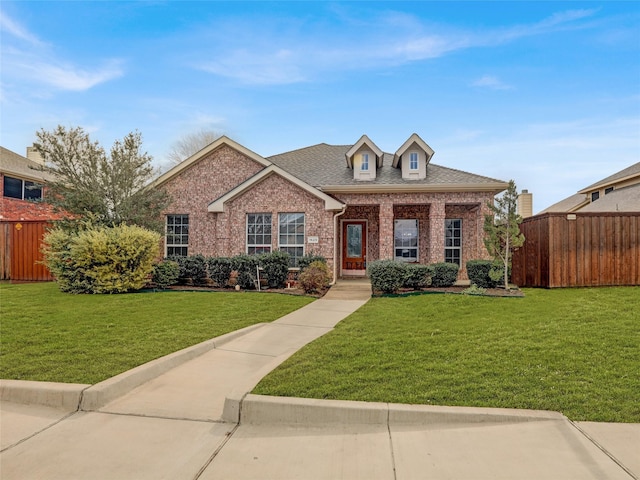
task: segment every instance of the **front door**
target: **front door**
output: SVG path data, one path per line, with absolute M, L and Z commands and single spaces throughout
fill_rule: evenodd
M 342 266 L 343 274 L 352 274 L 361 275 L 365 273 L 366 267 L 366 222 L 362 221 L 347 221 L 343 221 L 342 236 Z

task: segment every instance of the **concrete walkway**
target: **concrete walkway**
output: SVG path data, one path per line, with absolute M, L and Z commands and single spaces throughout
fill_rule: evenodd
M 280 398 L 247 395 L 261 378 L 304 345 L 332 329 L 334 325 L 368 301 L 371 287 L 366 280 L 338 282 L 325 297 L 270 324 L 262 324 L 197 345 L 150 363 L 96 385 L 66 385 L 0 381 L 1 404 L 0 409 L 0 479 L 7 479 L 286 479 L 560 479 L 637 479 L 640 473 L 640 425 L 587 423 L 574 424 L 558 413 L 515 410 L 417 406 Z

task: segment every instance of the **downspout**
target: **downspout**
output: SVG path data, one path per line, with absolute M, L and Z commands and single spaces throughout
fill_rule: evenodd
M 346 212 L 347 205 L 345 204 L 342 209 L 342 211 L 335 214 L 334 217 L 334 258 L 333 275 L 333 279 L 329 286 L 334 286 L 337 281 L 338 258 L 339 256 L 338 254 L 340 246 L 338 241 L 338 237 L 337 233 L 338 229 L 338 217 L 342 216 Z

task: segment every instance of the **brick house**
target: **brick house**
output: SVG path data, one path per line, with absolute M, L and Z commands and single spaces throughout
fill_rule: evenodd
M 62 215 L 54 211 L 52 206 L 41 201 L 45 192 L 44 184 L 51 178 L 45 173 L 37 170 L 42 164 L 42 160 L 32 146 L 27 149 L 27 158 L 3 147 L 0 148 L 0 279 L 27 281 L 52 279 L 46 267 L 40 263 L 42 256 L 40 252 L 42 236 L 51 221 L 61 219 Z
M 366 275 L 366 262 L 378 259 L 394 259 L 407 262 L 430 263 L 446 261 L 457 263 L 461 268 L 460 279 L 466 279 L 465 261 L 488 256 L 482 240 L 484 215 L 490 213 L 487 204 L 508 186 L 506 182 L 436 165 L 430 162 L 435 152 L 416 134 L 412 134 L 394 154 L 382 152 L 365 134 L 353 145 L 334 145 L 320 144 L 265 158 L 223 136 L 154 181 L 154 187 L 163 188 L 172 196 L 172 202 L 164 213 L 166 221 L 165 255 L 186 255 L 229 256 L 283 250 L 291 254 L 293 265 L 300 256 L 311 253 L 326 257 L 336 277 Z

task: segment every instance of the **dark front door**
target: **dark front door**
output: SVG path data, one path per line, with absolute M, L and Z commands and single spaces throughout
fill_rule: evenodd
M 355 270 L 364 271 L 366 268 L 366 222 L 362 221 L 344 221 L 342 232 L 342 270 Z

